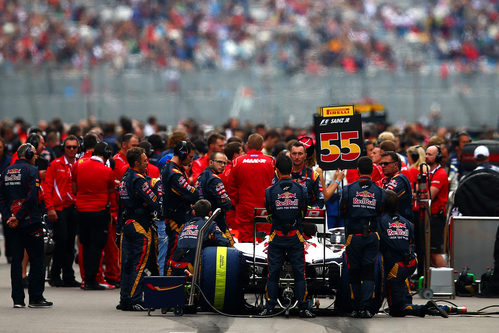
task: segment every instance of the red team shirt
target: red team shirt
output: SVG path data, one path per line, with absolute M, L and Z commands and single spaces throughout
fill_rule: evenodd
M 77 211 L 103 211 L 110 202 L 110 192 L 108 192 L 114 188 L 114 175 L 112 169 L 104 165 L 103 161 L 98 157 L 92 157 L 88 159 L 79 160 L 73 169 L 73 181 L 75 181 L 77 185 L 76 205 Z
M 440 189 L 439 194 L 438 192 L 437 198 L 432 198 L 431 210 L 431 214 L 438 214 L 442 209 L 445 215 L 446 204 L 448 199 L 449 185 L 448 178 L 447 174 L 443 168 L 439 166 L 434 171 L 430 172 L 429 178 L 430 186 L 436 187 Z

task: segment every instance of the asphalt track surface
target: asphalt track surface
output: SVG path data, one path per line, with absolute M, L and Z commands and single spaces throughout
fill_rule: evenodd
M 115 307 L 119 299 L 119 290 L 93 291 L 85 291 L 78 288 L 55 288 L 46 284 L 45 297 L 54 303 L 53 308 L 41 309 L 28 308 L 14 309 L 10 293 L 10 267 L 2 254 L 0 261 L 0 332 L 106 332 L 207 332 L 211 333 L 226 332 L 298 332 L 302 333 L 343 332 L 353 333 L 362 332 L 499 332 L 499 315 L 482 315 L 478 316 L 462 315 L 455 315 L 448 318 L 435 317 L 415 318 L 417 317 L 392 318 L 383 313 L 379 313 L 372 319 L 357 319 L 335 316 L 323 316 L 311 319 L 276 317 L 267 319 L 249 318 L 231 318 L 212 313 L 185 314 L 181 317 L 176 317 L 170 312 L 164 315 L 159 310 L 153 311 L 149 317 L 146 312 L 125 312 L 116 310 Z M 451 301 L 459 305 L 467 307 L 469 311 L 475 311 L 489 305 L 499 304 L 499 298 L 491 299 L 484 299 L 473 297 L 459 297 Z M 325 307 L 332 302 L 328 299 L 321 299 L 321 307 Z M 423 304 L 427 301 L 415 296 L 414 303 Z M 485 311 L 499 311 L 498 307 Z M 0 244 L 3 254 L 3 240 Z

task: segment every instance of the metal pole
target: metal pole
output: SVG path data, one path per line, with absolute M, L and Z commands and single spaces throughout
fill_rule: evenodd
M 222 211 L 219 207 L 213 213 L 206 221 L 199 231 L 198 236 L 195 257 L 194 266 L 194 270 L 192 280 L 192 284 L 190 292 L 189 301 L 188 305 L 191 306 L 194 304 L 194 284 L 196 284 L 198 279 L 199 271 L 200 259 L 202 248 L 203 239 L 205 230 L 208 228 L 211 223 Z

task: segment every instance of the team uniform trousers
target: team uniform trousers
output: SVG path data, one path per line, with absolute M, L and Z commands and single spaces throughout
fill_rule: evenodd
M 353 302 L 356 307 L 355 310 L 364 310 L 368 301 L 372 297 L 374 290 L 374 265 L 377 254 L 379 250 L 379 235 L 375 232 L 370 232 L 365 235 L 361 234 L 349 234 L 346 243 L 346 248 L 347 262 L 349 270 L 349 280 L 351 291 L 350 295 Z
M 299 309 L 307 309 L 307 301 L 306 303 L 307 292 L 305 276 L 305 262 L 303 238 L 298 230 L 290 231 L 287 236 L 278 236 L 274 232 L 269 243 L 268 254 L 268 260 L 269 274 L 267 284 L 267 308 L 272 309 L 277 305 L 276 302 L 279 295 L 279 284 L 280 272 L 286 258 L 287 258 L 292 267 L 293 274 L 295 285 L 295 291 L 296 297 L 299 303 Z
M 83 261 L 85 273 L 84 278 L 86 284 L 93 284 L 97 283 L 96 278 L 101 261 L 102 252 L 106 244 L 108 238 L 110 217 L 108 208 L 104 210 L 92 212 L 93 211 L 86 211 L 78 212 L 79 218 L 79 235 L 83 250 Z
M 75 206 L 71 205 L 62 209 L 62 211 L 57 211 L 57 221 L 53 225 L 53 235 L 54 241 L 53 260 L 51 270 L 51 276 L 55 278 L 59 276 L 62 269 L 63 281 L 70 281 L 74 280 L 74 275 L 73 264 L 75 252 L 74 248 L 75 244 L 75 239 L 77 231 L 77 216 Z
M 141 224 L 136 220 L 130 219 L 125 222 L 122 231 L 121 261 L 122 263 L 121 280 L 120 303 L 125 306 L 140 303 L 142 302 L 143 289 L 142 282 L 145 270 L 148 266 L 151 248 L 154 241 L 151 228 L 142 226 L 146 223 Z
M 12 255 L 11 272 L 11 276 L 12 298 L 15 304 L 23 304 L 25 295 L 22 283 L 22 263 L 25 249 L 29 257 L 30 269 L 28 291 L 30 302 L 36 302 L 42 300 L 43 296 L 45 282 L 44 277 L 45 268 L 44 261 L 44 241 L 42 225 L 31 225 L 23 229 L 18 227 L 11 230 L 12 241 L 10 244 L 10 250 Z
M 407 263 L 401 262 L 402 261 L 396 262 L 385 257 L 385 266 L 388 273 L 386 277 L 387 283 L 387 297 L 390 310 L 390 315 L 396 317 L 402 317 L 407 315 L 422 316 L 424 315 L 424 305 L 416 305 L 412 304 L 412 297 L 410 294 L 410 288 L 408 279 L 414 272 L 417 266 L 417 259 L 415 258 Z

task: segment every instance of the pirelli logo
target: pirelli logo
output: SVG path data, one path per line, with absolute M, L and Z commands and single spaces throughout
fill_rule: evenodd
M 354 106 L 352 105 L 348 105 L 346 106 L 330 106 L 320 107 L 318 108 L 318 112 L 321 117 L 336 117 L 353 116 L 354 114 Z

